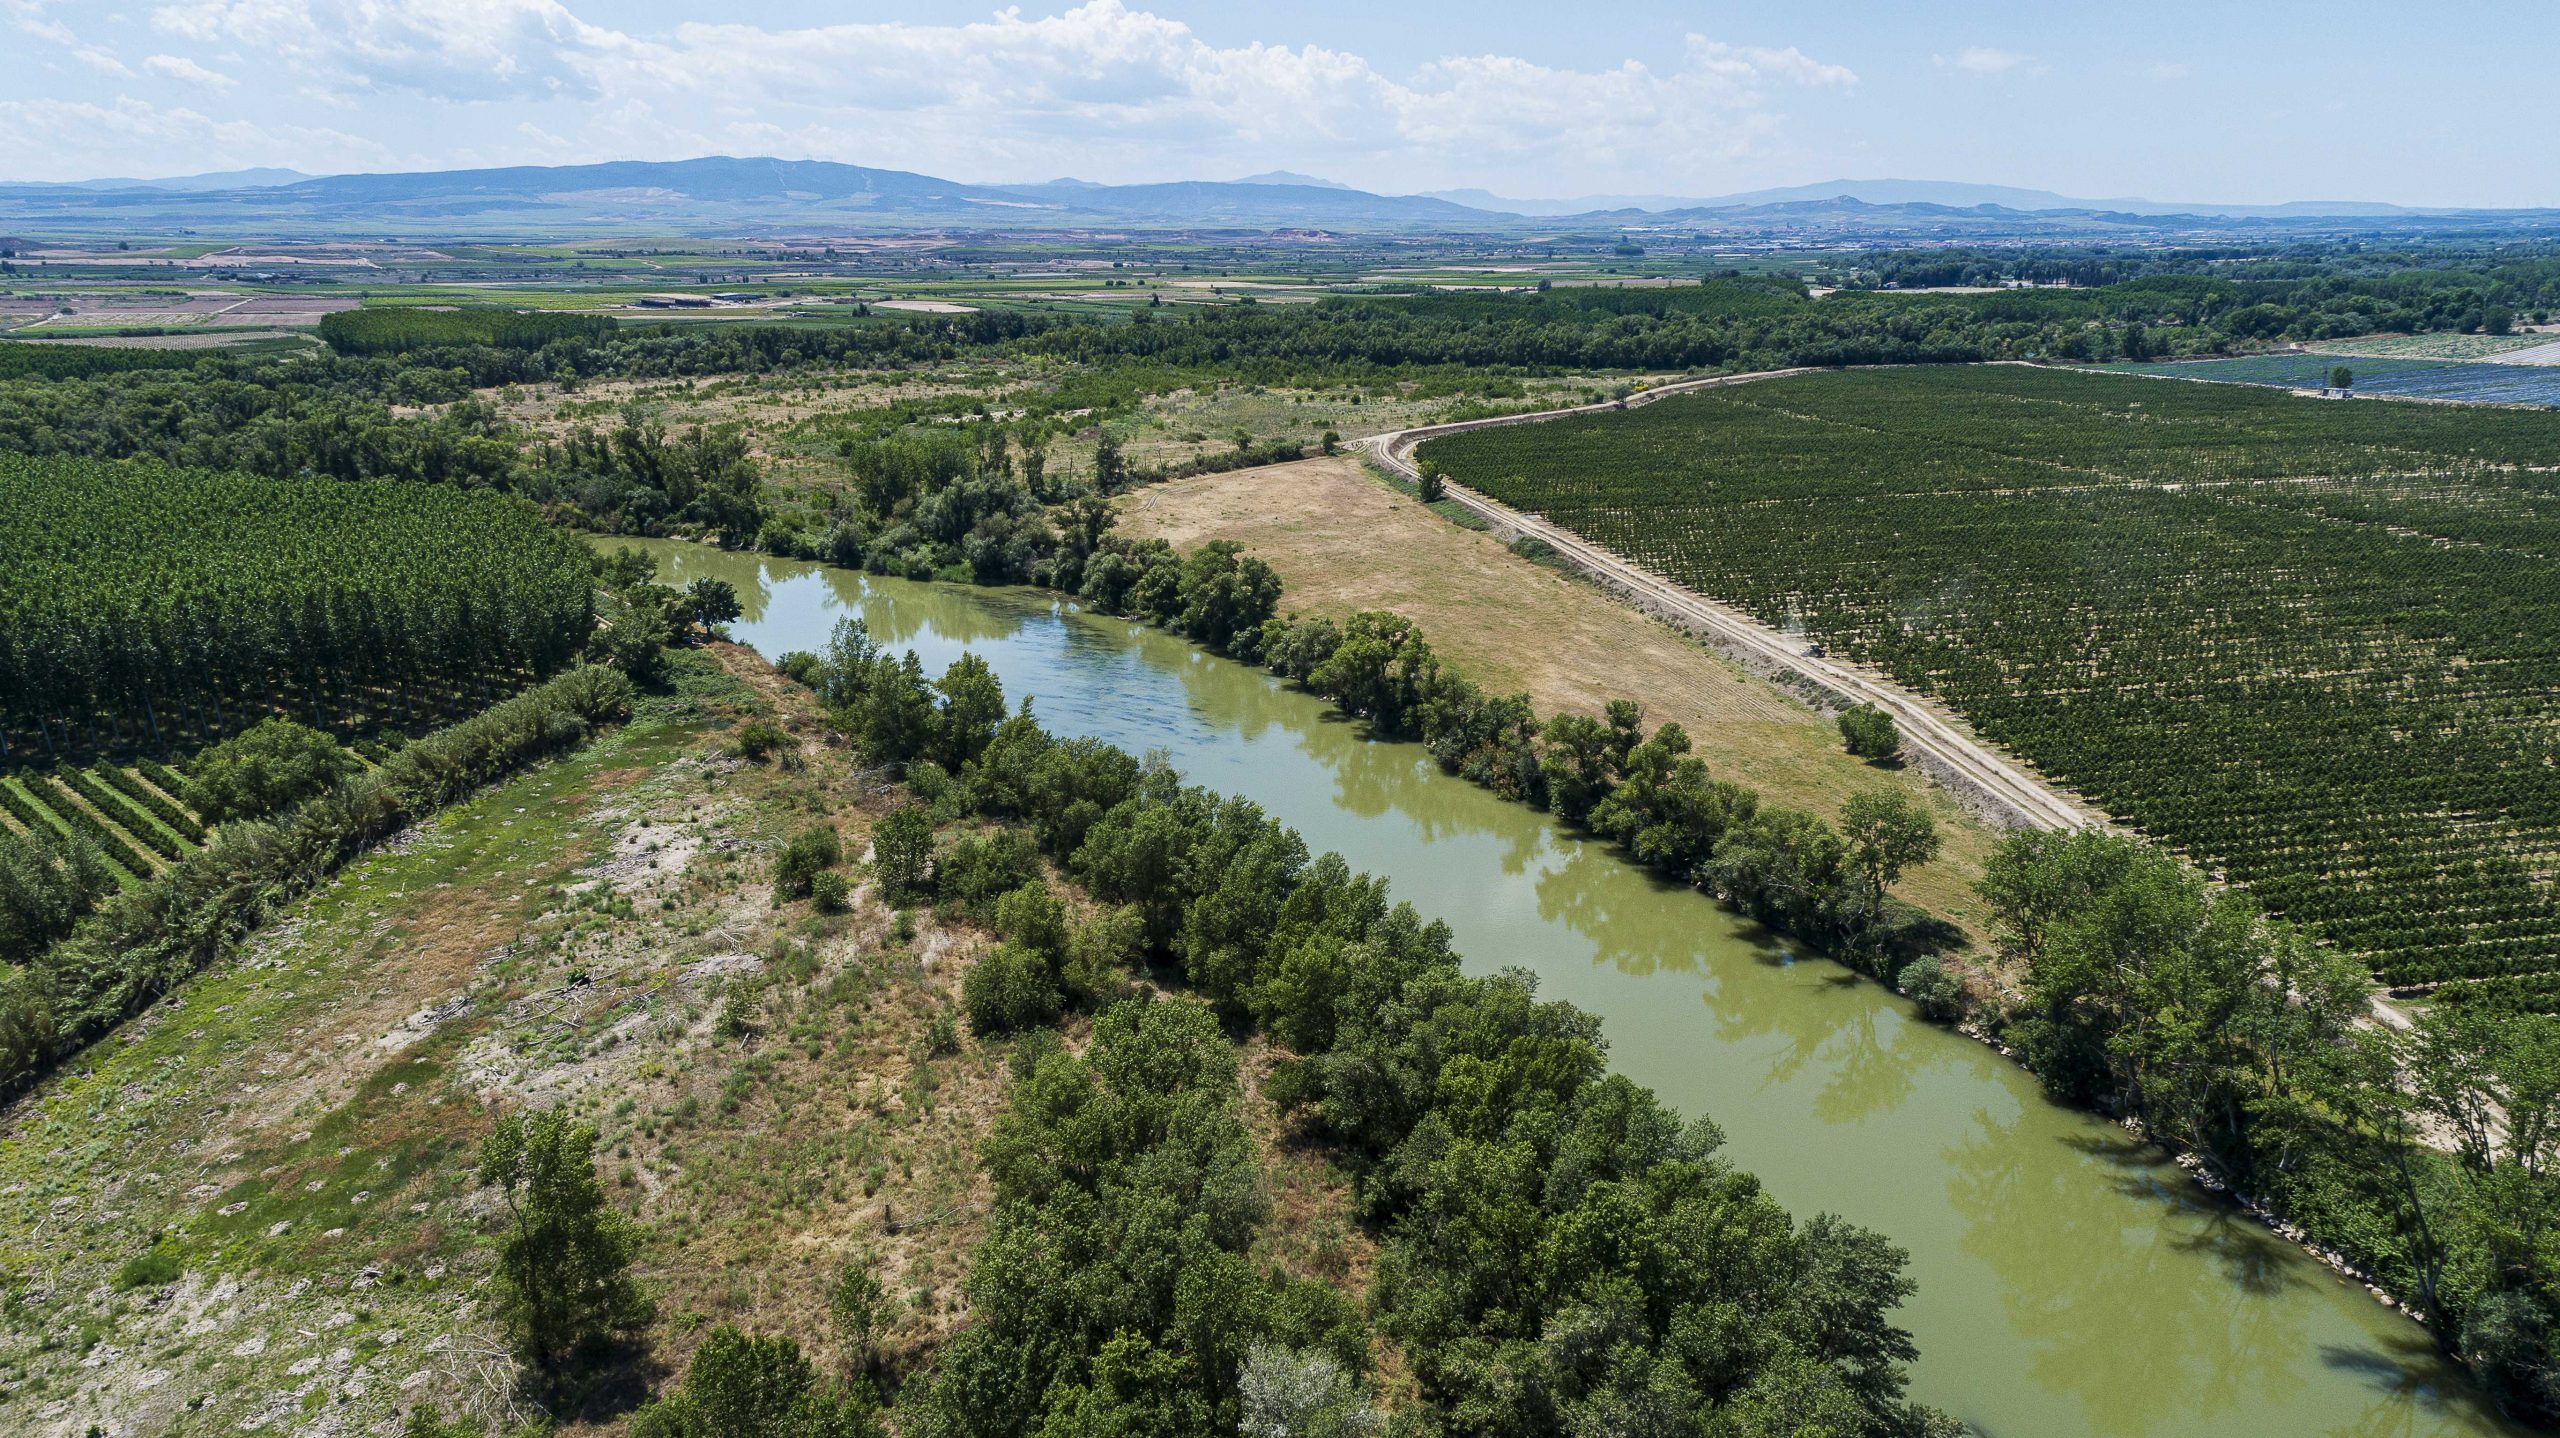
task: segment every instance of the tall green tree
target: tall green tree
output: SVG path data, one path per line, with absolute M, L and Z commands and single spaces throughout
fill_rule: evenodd
M 629 1271 L 641 1241 L 635 1224 L 608 1204 L 594 1168 L 595 1130 L 554 1109 L 502 1118 L 481 1145 L 480 1180 L 499 1190 L 508 1222 L 498 1262 L 499 1310 L 519 1352 L 541 1370 L 556 1371 L 649 1321 L 653 1308 Z
M 1852 848 L 1860 871 L 1881 899 L 1909 868 L 1933 860 L 1942 848 L 1942 839 L 1927 808 L 1900 788 L 1869 789 L 1853 796 L 1843 807 L 1840 829 Z

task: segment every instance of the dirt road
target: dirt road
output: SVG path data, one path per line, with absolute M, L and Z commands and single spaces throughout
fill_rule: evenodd
M 1952 715 L 1873 670 L 1809 653 L 1807 644 L 1709 597 L 1696 593 L 1541 518 L 1518 511 L 1457 484 L 1446 485 L 1447 495 L 1485 520 L 1499 535 L 1537 538 L 1587 574 L 1651 612 L 1698 633 L 1749 662 L 1798 677 L 1849 702 L 1870 703 L 1894 716 L 1906 749 L 1937 776 L 2024 827 L 2077 828 L 2104 823 L 2103 818 L 2048 785 L 2021 763 L 1964 732 Z M 1793 369 L 1676 382 L 1653 388 L 1622 401 L 1396 431 L 1357 442 L 1381 463 L 1408 480 L 1419 480 L 1411 452 L 1427 439 L 1473 430 L 1630 408 L 1667 395 L 1811 372 Z

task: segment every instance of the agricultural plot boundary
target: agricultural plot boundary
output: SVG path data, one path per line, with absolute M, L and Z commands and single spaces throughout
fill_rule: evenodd
M 1894 716 L 1907 749 L 1933 778 L 1995 819 L 2017 827 L 2060 829 L 2102 825 L 2105 818 L 2050 784 L 2028 766 L 1965 732 L 1951 714 L 1873 670 L 1807 652 L 1805 640 L 1780 631 L 1567 530 L 1459 485 L 1447 482 L 1444 492 L 1506 540 L 1535 538 L 1588 576 L 1644 611 L 1697 635 L 1748 666 L 1805 684 L 1842 705 L 1870 703 Z M 1358 444 L 1390 471 L 1411 482 L 1420 478 L 1412 453 L 1422 442 L 1462 432 L 1622 410 L 1676 394 L 1816 372 L 1795 368 L 1673 382 L 1618 401 L 1400 430 L 1360 440 Z

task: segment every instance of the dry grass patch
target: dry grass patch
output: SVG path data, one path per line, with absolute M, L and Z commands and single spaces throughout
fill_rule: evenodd
M 1906 876 L 1899 893 L 1974 932 L 1987 917 L 1971 887 L 1998 836 L 1915 772 L 1874 767 L 1845 754 L 1833 723 L 1800 699 L 1586 584 L 1519 556 L 1489 535 L 1455 526 L 1373 478 L 1358 460 L 1345 456 L 1198 477 L 1147 487 L 1122 500 L 1122 529 L 1186 547 L 1208 539 L 1234 539 L 1277 569 L 1287 586 L 1284 609 L 1338 618 L 1360 609 L 1391 609 L 1417 621 L 1441 656 L 1489 691 L 1526 691 L 1541 711 L 1598 714 L 1610 698 L 1636 699 L 1650 724 L 1678 720 L 1716 775 L 1751 786 L 1773 802 L 1834 817 L 1850 795 L 1872 788 L 1901 785 L 1929 804 L 1947 840 L 1942 859 Z

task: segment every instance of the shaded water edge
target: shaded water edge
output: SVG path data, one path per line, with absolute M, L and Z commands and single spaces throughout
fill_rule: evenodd
M 1882 1231 L 1909 1251 L 1918 1294 L 1899 1316 L 1921 1343 L 1912 1392 L 1993 1434 L 2482 1434 L 2523 1432 L 2495 1418 L 2425 1334 L 2192 1180 L 2155 1148 L 2097 1117 L 2052 1104 L 2025 1072 L 1987 1047 L 1917 1020 L 1887 991 L 1826 960 L 1810 959 L 1686 886 L 1664 883 L 1554 821 L 1440 772 L 1415 744 L 1373 741 L 1320 700 L 1136 623 L 1085 614 L 1045 593 L 909 583 L 674 542 L 643 543 L 676 582 L 710 574 L 735 584 L 746 610 L 734 633 L 767 656 L 822 647 L 838 618 L 860 615 L 883 644 L 917 650 L 930 673 L 974 649 L 1051 730 L 1162 753 L 1193 782 L 1255 801 L 1323 850 L 1385 877 L 1426 916 L 1448 921 L 1471 970 L 1517 967 L 1603 1020 L 1613 1067 L 1727 1131 L 1730 1154 L 1802 1217 L 1825 1208 Z

